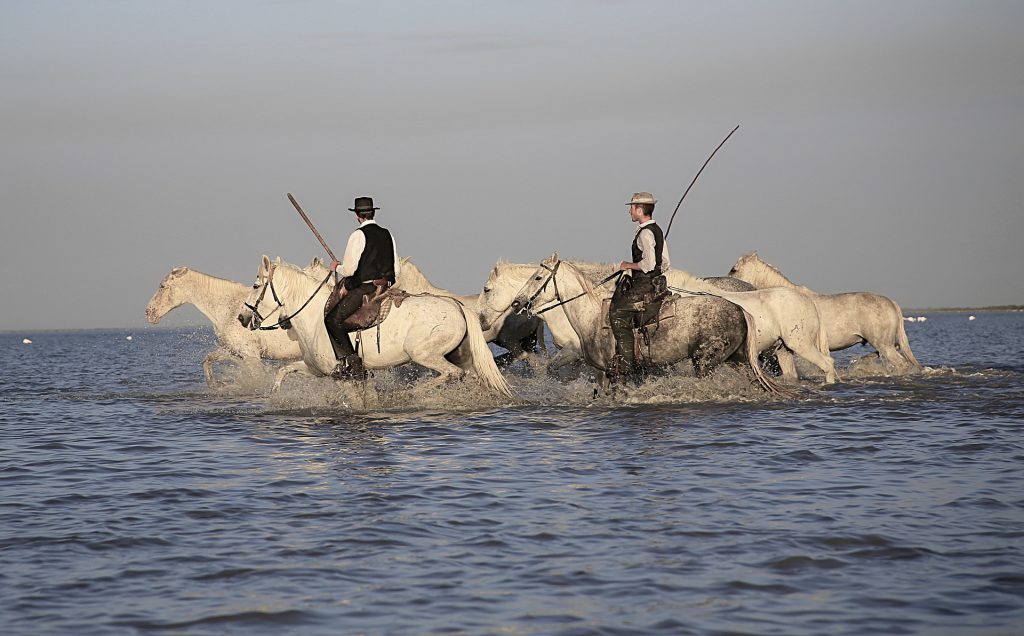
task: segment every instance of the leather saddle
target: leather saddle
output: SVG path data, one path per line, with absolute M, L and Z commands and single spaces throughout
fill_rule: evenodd
M 368 329 L 377 326 L 385 320 L 393 306 L 400 307 L 402 303 L 410 294 L 402 290 L 377 286 L 374 295 L 364 295 L 360 307 L 342 322 L 340 326 L 349 331 L 355 331 Z

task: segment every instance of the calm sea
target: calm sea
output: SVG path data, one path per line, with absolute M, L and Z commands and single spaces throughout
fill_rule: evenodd
M 912 377 L 887 377 L 863 348 L 837 358 L 844 381 L 824 389 L 807 380 L 803 399 L 786 401 L 764 398 L 741 372 L 725 369 L 707 381 L 681 375 L 657 379 L 628 395 L 595 398 L 586 377 L 546 378 L 539 360 L 515 365 L 508 374 L 521 399 L 503 404 L 468 383 L 436 390 L 410 370 L 377 374 L 373 391 L 338 392 L 328 380 L 295 380 L 271 396 L 272 367 L 248 374 L 221 367 L 229 386 L 211 391 L 204 384 L 199 363 L 214 343 L 206 329 L 0 334 L 0 634 L 206 634 L 1022 634 L 1024 624 L 1024 313 L 933 314 L 906 327 L 915 353 L 928 369 Z

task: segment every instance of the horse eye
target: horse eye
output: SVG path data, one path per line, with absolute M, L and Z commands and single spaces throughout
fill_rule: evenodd
M 257 289 L 259 288 L 259 284 L 258 283 L 254 283 L 252 287 L 254 288 L 252 289 Z
M 483 293 L 490 293 L 492 289 L 485 287 L 483 291 L 485 292 Z
M 536 276 L 535 279 L 536 280 L 538 281 L 541 280 L 542 277 L 540 276 Z

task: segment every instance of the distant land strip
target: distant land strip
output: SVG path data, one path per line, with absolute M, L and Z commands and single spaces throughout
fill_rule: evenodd
M 997 306 L 975 307 L 952 307 L 924 308 L 920 309 L 916 308 L 903 310 L 903 314 L 930 313 L 976 312 L 1003 312 L 1024 311 L 1024 305 L 999 305 Z

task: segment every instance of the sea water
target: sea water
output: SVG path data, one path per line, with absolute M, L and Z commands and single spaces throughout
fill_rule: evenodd
M 66 634 L 1016 634 L 1024 628 L 1024 313 L 947 313 L 905 325 L 923 373 L 895 377 L 862 347 L 836 355 L 841 382 L 822 387 L 814 369 L 802 364 L 801 398 L 788 400 L 766 397 L 743 370 L 725 368 L 702 380 L 684 368 L 613 396 L 597 394 L 585 368 L 546 375 L 541 354 L 505 371 L 518 397 L 497 398 L 472 382 L 435 387 L 427 373 L 411 368 L 378 373 L 365 387 L 340 389 L 330 380 L 295 377 L 271 395 L 274 367 L 217 369 L 226 386 L 207 388 L 199 364 L 215 343 L 208 329 L 0 333 L 0 634 Z

